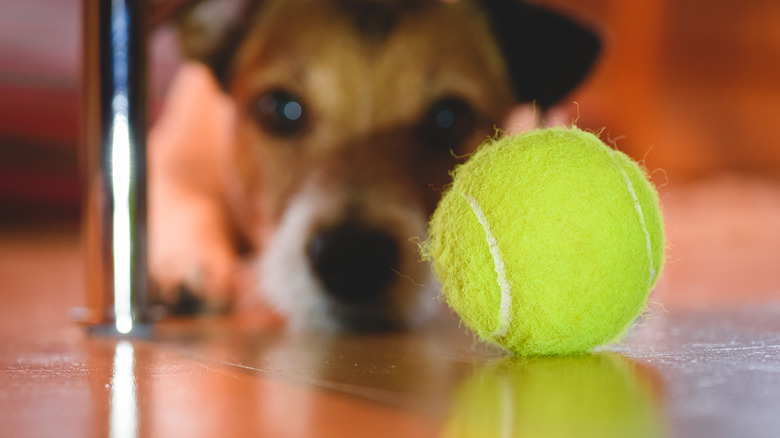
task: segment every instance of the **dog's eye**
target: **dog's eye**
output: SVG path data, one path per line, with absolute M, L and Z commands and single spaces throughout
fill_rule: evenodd
M 458 147 L 475 131 L 479 119 L 469 103 L 459 98 L 450 97 L 439 100 L 431 106 L 426 115 L 422 125 L 422 134 L 438 148 L 450 150 Z
M 302 133 L 306 123 L 306 115 L 304 106 L 299 98 L 292 93 L 284 90 L 273 90 L 262 94 L 255 100 L 252 110 L 257 121 L 261 128 L 272 135 L 279 137 L 292 137 Z

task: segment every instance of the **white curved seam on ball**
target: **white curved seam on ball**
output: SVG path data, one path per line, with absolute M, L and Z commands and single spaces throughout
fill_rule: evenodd
M 492 334 L 493 337 L 502 337 L 506 335 L 512 318 L 511 312 L 512 304 L 512 292 L 506 276 L 506 266 L 502 257 L 496 240 L 493 234 L 489 223 L 483 211 L 475 198 L 465 193 L 462 195 L 471 208 L 485 232 L 488 245 L 493 261 L 501 296 L 499 315 L 499 323 L 497 328 Z
M 631 182 L 628 176 L 624 170 L 620 168 L 620 171 L 624 178 L 630 194 L 634 202 L 635 208 L 638 214 L 642 230 L 645 236 L 650 275 L 648 283 L 652 284 L 654 277 L 655 279 L 656 272 L 653 261 L 652 247 L 650 234 L 648 230 L 642 208 L 640 202 Z

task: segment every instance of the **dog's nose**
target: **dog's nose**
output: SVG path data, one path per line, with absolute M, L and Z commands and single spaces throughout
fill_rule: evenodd
M 385 232 L 355 224 L 347 223 L 321 230 L 308 241 L 307 254 L 312 268 L 332 297 L 346 304 L 358 304 L 370 302 L 382 294 L 393 281 L 399 262 L 399 248 L 394 238 Z

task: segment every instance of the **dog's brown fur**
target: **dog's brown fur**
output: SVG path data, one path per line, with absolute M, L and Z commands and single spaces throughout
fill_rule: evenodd
M 260 255 L 259 280 L 266 297 L 297 327 L 341 329 L 408 326 L 421 318 L 436 300 L 420 285 L 428 283 L 429 269 L 419 258 L 416 240 L 425 238 L 425 223 L 449 178 L 448 172 L 481 142 L 492 135 L 521 96 L 532 96 L 517 80 L 517 61 L 507 62 L 506 44 L 498 41 L 488 12 L 473 1 L 444 2 L 435 0 L 275 0 L 258 7 L 234 9 L 214 30 L 198 20 L 197 5 L 184 19 L 185 46 L 193 57 L 211 65 L 229 99 L 217 99 L 227 110 L 212 116 L 231 115 L 219 125 L 232 127 L 219 138 L 196 138 L 189 144 L 181 138 L 156 138 L 152 152 L 151 271 L 170 301 L 182 283 L 197 294 L 217 301 L 233 288 L 234 270 L 241 245 Z M 392 278 L 370 297 L 345 300 L 330 293 L 312 267 L 311 242 L 327 230 L 342 227 L 379 231 L 397 243 L 398 258 Z M 279 134 L 257 111 L 259 101 L 274 91 L 284 91 L 302 105 L 302 115 L 292 133 Z M 455 135 L 435 125 L 436 104 L 455 105 Z M 167 124 L 215 123 L 193 112 L 195 119 Z

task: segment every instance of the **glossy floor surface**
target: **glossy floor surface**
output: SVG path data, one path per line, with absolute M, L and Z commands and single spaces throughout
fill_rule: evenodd
M 166 321 L 157 325 L 151 338 L 131 340 L 89 335 L 69 318 L 69 308 L 83 304 L 83 266 L 75 227 L 5 229 L 0 234 L 0 435 L 12 437 L 258 436 L 457 437 L 780 437 L 780 275 L 776 267 L 780 254 L 780 190 L 777 184 L 729 178 L 683 189 L 663 189 L 670 243 L 669 262 L 648 311 L 626 340 L 590 355 L 576 357 L 512 359 L 475 341 L 448 315 L 421 333 L 361 336 L 292 335 L 258 312 L 250 311 L 228 317 Z

